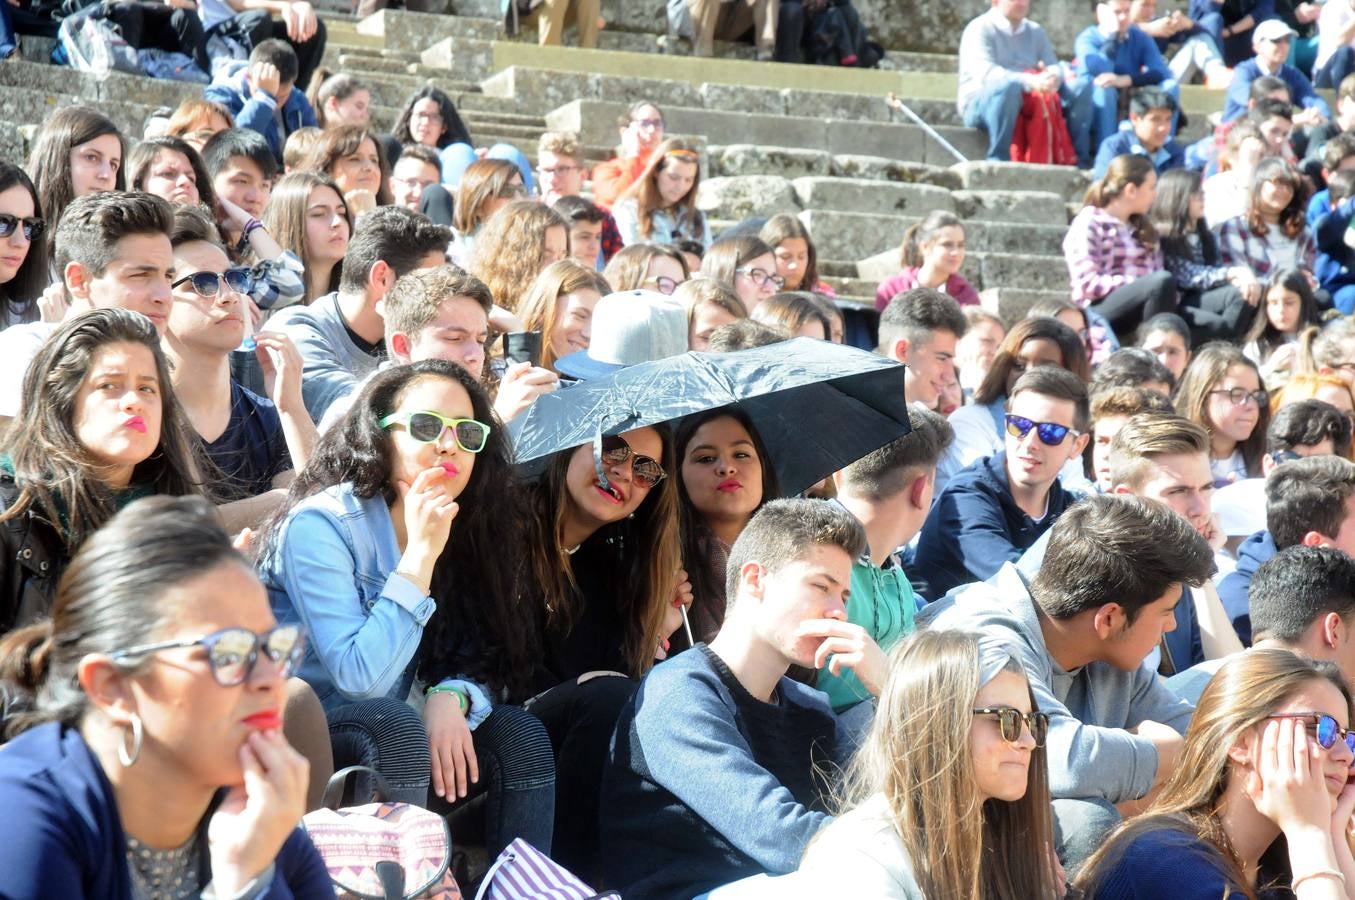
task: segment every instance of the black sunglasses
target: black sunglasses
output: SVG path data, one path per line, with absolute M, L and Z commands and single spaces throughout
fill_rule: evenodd
M 191 284 L 193 291 L 204 298 L 214 298 L 219 295 L 221 283 L 225 282 L 231 290 L 238 294 L 244 295 L 249 293 L 253 285 L 253 280 L 248 270 L 243 268 L 232 268 L 222 273 L 204 271 L 196 272 L 178 279 L 171 284 L 171 288 L 176 288 L 187 282 Z
M 1038 711 L 1024 713 L 1013 707 L 986 707 L 971 710 L 974 715 L 992 715 L 997 717 L 1002 738 L 1009 743 L 1017 743 L 1021 735 L 1021 729 L 1023 722 L 1028 727 L 1037 748 L 1043 747 L 1047 738 L 1049 717 L 1046 713 Z
M 1267 719 L 1295 719 L 1304 720 L 1305 727 L 1312 732 L 1319 746 L 1329 751 L 1335 744 L 1338 738 L 1342 739 L 1349 750 L 1355 754 L 1355 731 L 1342 729 L 1332 716 L 1318 713 L 1288 713 L 1269 715 Z
M 619 436 L 607 436 L 602 439 L 601 459 L 608 465 L 621 465 L 632 458 L 632 477 L 637 485 L 646 489 L 651 489 L 661 482 L 667 475 L 660 463 L 650 457 L 638 454 Z
M 1032 428 L 1036 429 L 1040 441 L 1049 446 L 1059 446 L 1070 433 L 1076 438 L 1081 433 L 1071 428 L 1055 423 L 1043 422 L 1037 423 L 1023 417 L 1008 414 L 1004 416 L 1008 434 L 1019 439 L 1025 438 Z
M 260 649 L 275 664 L 280 665 L 280 675 L 284 678 L 290 677 L 300 665 L 305 653 L 304 633 L 300 625 L 278 625 L 261 635 L 242 627 L 227 628 L 200 638 L 159 642 L 135 647 L 112 654 L 111 658 L 116 661 L 122 661 L 160 650 L 199 646 L 206 648 L 210 667 L 217 682 L 224 687 L 238 686 L 249 678 L 257 661 Z
M 0 214 L 0 238 L 6 238 L 13 234 L 16 228 L 22 223 L 24 237 L 31 242 L 35 240 L 44 233 L 46 225 L 45 220 L 39 217 L 26 217 L 22 218 L 7 214 Z

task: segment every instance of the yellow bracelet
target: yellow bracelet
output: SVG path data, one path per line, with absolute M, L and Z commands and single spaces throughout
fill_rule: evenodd
M 1336 878 L 1344 887 L 1345 881 L 1345 877 L 1342 872 L 1332 869 L 1322 869 L 1292 878 L 1290 890 L 1296 892 L 1298 885 L 1304 881 L 1316 878 Z

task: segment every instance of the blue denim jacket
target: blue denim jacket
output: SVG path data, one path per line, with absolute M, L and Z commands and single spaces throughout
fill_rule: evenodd
M 347 482 L 307 498 L 287 515 L 274 551 L 260 563 L 260 575 L 268 591 L 273 612 L 279 623 L 300 622 L 308 632 L 307 654 L 298 675 L 314 689 L 324 707 L 329 711 L 354 701 L 379 697 L 406 698 L 414 681 L 415 658 L 424 628 L 436 609 L 436 602 L 395 571 L 401 556 L 390 511 L 382 495 L 366 499 L 356 496 Z M 486 689 L 457 678 L 441 682 L 467 691 L 470 697 L 469 723 L 473 729 L 491 711 Z

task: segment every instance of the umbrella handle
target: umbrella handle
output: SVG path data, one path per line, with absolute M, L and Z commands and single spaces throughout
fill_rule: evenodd
M 596 473 L 599 479 L 600 486 L 605 490 L 610 491 L 611 487 L 609 480 L 605 473 L 601 457 L 603 432 L 605 429 L 605 423 L 600 421 L 593 443 L 593 453 Z
M 689 642 L 689 646 L 695 646 L 695 642 L 688 617 L 687 607 L 683 604 L 680 608 L 684 632 Z

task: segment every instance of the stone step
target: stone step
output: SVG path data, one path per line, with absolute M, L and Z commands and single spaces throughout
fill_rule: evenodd
M 421 53 L 421 62 L 430 68 L 452 72 L 457 80 L 474 80 L 479 82 L 489 77 L 496 71 L 495 58 L 495 47 L 503 46 L 503 42 L 494 42 L 476 39 L 446 38 L 427 45 Z
M 708 153 L 711 174 L 718 176 L 769 174 L 796 177 L 804 175 L 829 175 L 891 182 L 929 184 L 954 190 L 962 188 L 960 176 L 946 167 L 856 154 L 833 154 L 823 151 L 750 144 L 710 145 Z
M 385 49 L 421 52 L 434 43 L 445 38 L 471 39 L 489 42 L 500 39 L 500 23 L 494 18 L 486 18 L 413 12 L 401 9 L 383 9 L 357 22 L 356 31 L 360 34 L 384 38 Z
M 6 86 L 0 92 L 0 122 L 16 125 L 34 125 L 48 119 L 57 109 L 79 105 L 94 107 L 109 117 L 124 134 L 136 137 L 141 134 L 145 120 L 156 107 L 167 104 L 112 100 L 101 100 L 92 96 L 13 86 Z M 0 66 L 0 73 L 19 63 L 7 62 Z M 20 154 L 9 159 L 22 159 L 24 155 Z
M 801 219 L 814 237 L 816 248 L 826 257 L 839 259 L 866 256 L 898 248 L 904 229 L 919 220 L 920 216 L 897 216 L 815 209 L 799 212 Z M 967 248 L 974 252 L 994 252 L 1062 256 L 1062 241 L 1066 231 L 1066 224 L 1037 225 L 1022 223 L 970 220 L 965 222 Z
M 327 52 L 330 47 L 343 50 L 364 48 L 379 50 L 385 48 L 385 41 L 383 36 L 362 33 L 358 31 L 358 20 L 350 16 L 342 16 L 331 14 L 321 15 L 326 25 L 326 38 Z
M 1059 194 L 1069 201 L 1080 201 L 1090 184 L 1090 174 L 1071 167 L 976 160 L 952 165 L 950 170 L 958 176 L 963 187 L 972 191 L 995 190 L 1027 190 Z
M 949 164 L 955 160 L 917 126 L 829 119 L 797 119 L 776 115 L 743 113 L 675 107 L 665 109 L 667 129 L 672 134 L 699 135 L 736 143 L 787 145 L 839 154 L 869 154 L 936 164 Z M 614 139 L 616 119 L 626 109 L 622 103 L 593 100 L 575 100 L 551 112 L 545 119 L 552 129 L 577 131 L 586 144 L 605 144 Z M 981 155 L 985 144 L 983 135 L 975 130 L 946 128 L 938 131 L 964 153 Z
M 1019 299 L 1029 298 L 1027 305 L 1050 295 L 1068 296 L 1069 285 L 1067 268 L 1062 256 L 1017 254 L 981 251 L 968 253 L 961 274 L 980 291 L 989 290 L 1014 291 Z M 871 285 L 869 294 L 873 299 L 875 286 L 900 272 L 899 248 L 895 247 L 857 261 L 819 260 L 819 270 L 824 277 L 853 280 Z
M 979 293 L 985 308 L 995 310 L 999 316 L 1009 326 L 1024 318 L 1032 306 L 1039 302 L 1068 298 L 1067 288 L 1060 290 L 1045 290 L 1008 287 L 987 288 Z

